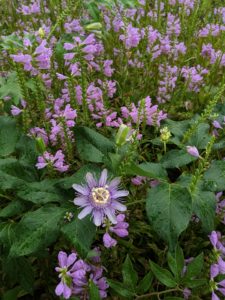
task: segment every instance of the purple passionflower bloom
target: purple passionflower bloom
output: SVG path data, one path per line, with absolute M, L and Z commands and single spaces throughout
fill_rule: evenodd
M 74 184 L 73 187 L 78 193 L 77 197 L 74 200 L 74 204 L 79 206 L 84 209 L 78 214 L 78 219 L 82 219 L 88 215 L 92 213 L 94 224 L 99 227 L 103 222 L 105 216 L 110 220 L 112 224 L 117 224 L 116 214 L 115 216 L 116 211 L 126 211 L 126 206 L 119 201 L 121 197 L 128 196 L 129 192 L 125 190 L 119 190 L 118 187 L 120 183 L 120 179 L 115 177 L 112 181 L 108 181 L 107 175 L 107 171 L 105 168 L 102 172 L 99 180 L 96 180 L 91 173 L 86 173 L 86 178 L 87 184 L 83 186 L 82 185 Z
M 200 156 L 198 150 L 195 146 L 186 146 L 187 152 L 191 155 L 198 158 Z
M 59 296 L 64 295 L 62 296 L 66 299 L 68 299 L 71 297 L 72 291 L 71 287 L 72 283 L 72 276 L 69 270 L 72 264 L 73 265 L 77 258 L 77 254 L 73 253 L 68 256 L 67 255 L 65 252 L 61 251 L 60 251 L 58 255 L 59 267 L 56 267 L 55 270 L 60 273 L 59 276 L 59 277 L 61 280 L 59 284 L 57 286 L 55 290 L 56 295 Z

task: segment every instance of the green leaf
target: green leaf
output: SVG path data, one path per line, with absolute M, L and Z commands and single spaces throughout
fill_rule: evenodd
M 91 221 L 89 216 L 87 216 L 87 217 L 81 220 L 80 220 L 76 217 L 70 222 L 62 226 L 61 229 L 62 232 L 68 240 L 69 240 L 79 253 L 83 254 L 83 256 L 87 255 L 91 247 L 91 245 L 93 241 L 96 234 L 96 228 L 92 221 Z
M 145 275 L 145 276 L 139 283 L 137 287 L 137 293 L 139 294 L 143 294 L 147 292 L 150 288 L 152 284 L 153 279 L 153 275 L 151 271 L 149 272 Z
M 23 289 L 24 290 L 29 293 L 32 293 L 34 284 L 34 272 L 31 265 L 30 261 L 27 258 L 23 257 L 11 258 L 9 257 L 3 260 L 3 271 L 6 275 L 7 280 L 14 284 L 18 282 Z M 22 272 L 20 271 L 23 270 Z
M 172 275 L 168 270 L 162 268 L 153 262 L 151 260 L 150 263 L 151 269 L 156 278 L 163 284 L 168 287 L 174 287 L 178 284 L 177 283 L 175 279 Z
M 103 162 L 104 156 L 105 156 L 110 152 L 114 152 L 114 144 L 108 139 L 102 135 L 95 131 L 89 128 L 85 127 L 76 127 L 75 133 L 76 137 L 76 143 L 77 149 L 81 158 L 84 160 L 94 162 Z
M 183 137 L 184 134 L 190 126 L 193 121 L 193 120 L 176 121 L 168 119 L 165 122 L 168 128 L 173 135 L 170 140 L 170 141 L 179 146 L 183 145 L 181 144 Z
M 165 168 L 178 168 L 186 165 L 196 160 L 197 160 L 197 158 L 191 155 L 184 150 L 171 150 L 165 154 L 162 158 L 160 162 Z
M 191 196 L 188 189 L 175 184 L 162 183 L 157 186 L 149 190 L 147 198 L 146 207 L 148 218 L 154 229 L 164 240 L 168 242 L 171 248 L 174 248 L 175 245 L 179 236 L 187 227 L 190 219 L 192 215 L 192 201 Z
M 203 179 L 206 183 L 207 186 L 211 181 L 210 187 L 212 192 L 216 192 L 223 191 L 225 190 L 225 161 L 221 160 L 222 161 L 213 161 L 211 165 L 207 171 L 205 173 L 203 177 Z
M 132 175 L 146 176 L 147 177 L 157 179 L 167 179 L 167 173 L 163 166 L 161 164 L 157 163 L 145 163 L 138 165 L 132 164 L 126 169 L 127 174 Z
M 90 281 L 89 286 L 89 292 L 90 300 L 99 300 L 101 299 L 98 288 L 93 282 L 94 281 Z
M 96 176 L 99 176 L 101 172 L 101 168 L 100 167 L 93 164 L 89 164 L 82 166 L 76 173 L 69 177 L 66 177 L 58 181 L 57 186 L 58 186 L 64 189 L 71 189 L 73 184 L 75 183 L 77 184 L 81 184 L 85 182 L 85 177 L 88 172 L 91 172 L 92 174 L 96 174 Z
M 107 281 L 112 289 L 119 295 L 123 297 L 128 298 L 128 299 L 136 295 L 135 294 L 134 292 L 129 290 L 124 284 L 116 281 L 107 279 Z
M 23 180 L 13 176 L 9 175 L 4 172 L 0 170 L 0 190 L 4 191 L 9 190 L 15 190 L 13 191 L 23 188 L 26 184 L 27 183 Z
M 168 252 L 168 264 L 171 270 L 176 278 L 177 281 L 179 281 L 181 277 L 183 268 L 184 266 L 184 258 L 182 249 L 177 244 L 174 255 L 172 253 Z
M 199 254 L 195 259 L 188 264 L 186 273 L 185 274 L 185 280 L 188 279 L 193 279 L 199 275 L 203 267 L 204 261 L 203 253 Z
M 59 232 L 59 223 L 63 218 L 65 211 L 66 210 L 58 207 L 43 207 L 33 212 L 29 212 L 23 216 L 22 220 L 18 224 L 16 230 L 16 235 L 17 237 L 10 250 L 10 255 L 11 257 L 27 255 L 38 251 L 48 246 L 57 239 Z
M 190 280 L 184 281 L 185 286 L 189 287 L 190 288 L 197 288 L 201 286 L 206 285 L 207 288 L 208 286 L 208 281 L 205 279 L 193 279 L 195 280 Z
M 0 217 L 7 218 L 11 217 L 15 215 L 19 215 L 20 213 L 24 211 L 25 207 L 25 206 L 22 202 L 18 200 L 13 200 L 15 201 L 11 202 L 5 207 L 0 211 Z
M 216 207 L 216 198 L 214 193 L 205 191 L 201 191 L 197 187 L 195 191 L 192 195 L 193 207 L 193 212 L 200 218 L 202 225 L 203 229 L 207 232 L 211 232 L 214 228 L 214 224 Z
M 209 124 L 205 123 L 200 123 L 198 127 L 193 134 L 186 144 L 189 145 L 195 146 L 199 149 L 205 149 L 207 145 L 211 138 L 211 136 L 209 133 L 209 128 L 210 128 Z
M 6 156 L 14 152 L 15 148 L 18 138 L 18 131 L 16 127 L 16 121 L 11 118 L 3 116 L 0 116 L 0 156 Z
M 9 74 L 9 75 L 0 85 L 0 99 L 2 99 L 7 96 L 10 96 L 12 99 L 13 104 L 18 105 L 20 100 L 22 97 L 20 87 L 17 80 L 16 74 L 17 73 L 13 72 Z
M 179 297 L 175 297 L 171 296 L 173 297 L 168 296 L 170 297 L 165 297 L 164 300 L 183 300 L 184 298 Z
M 124 284 L 130 288 L 134 291 L 135 291 L 136 285 L 138 280 L 138 276 L 136 271 L 135 270 L 128 254 L 127 256 L 124 263 L 122 268 L 123 280 Z
M 175 252 L 175 256 L 177 268 L 178 277 L 181 276 L 183 269 L 185 261 L 184 260 L 184 256 L 182 248 L 178 245 L 177 246 Z

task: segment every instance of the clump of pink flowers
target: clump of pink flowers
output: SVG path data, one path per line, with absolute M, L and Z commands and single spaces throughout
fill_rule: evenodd
M 54 269 L 58 272 L 60 281 L 56 287 L 55 292 L 57 296 L 62 296 L 66 299 L 68 299 L 72 296 L 76 296 L 81 298 L 89 294 L 89 281 L 91 281 L 98 287 L 99 291 L 100 298 L 102 299 L 107 297 L 107 288 L 109 287 L 105 277 L 103 277 L 103 267 L 99 264 L 100 260 L 100 256 L 92 257 L 91 262 L 87 262 L 83 260 L 78 258 L 78 254 L 75 252 L 70 253 L 68 256 L 66 252 L 60 251 L 58 254 L 58 258 L 59 266 Z

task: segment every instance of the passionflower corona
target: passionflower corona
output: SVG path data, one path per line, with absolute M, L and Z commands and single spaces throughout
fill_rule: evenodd
M 74 184 L 73 187 L 78 193 L 77 197 L 74 200 L 74 204 L 79 206 L 84 209 L 78 215 L 78 219 L 82 219 L 91 213 L 92 215 L 95 226 L 99 226 L 103 223 L 105 216 L 109 219 L 112 224 L 117 224 L 116 213 L 118 211 L 126 211 L 126 206 L 120 202 L 121 197 L 128 196 L 129 192 L 125 190 L 119 190 L 120 179 L 115 177 L 112 181 L 108 181 L 107 174 L 107 170 L 104 168 L 99 179 L 97 181 L 91 173 L 86 173 L 86 180 L 87 184 L 82 186 L 83 185 Z

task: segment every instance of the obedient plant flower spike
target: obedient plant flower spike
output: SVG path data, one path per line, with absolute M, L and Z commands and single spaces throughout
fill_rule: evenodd
M 215 106 L 222 96 L 225 90 L 225 83 L 223 83 L 223 84 L 218 92 L 213 99 L 212 99 L 204 110 L 199 119 L 193 123 L 193 125 L 185 132 L 182 142 L 184 145 L 188 140 L 196 131 L 200 123 L 201 123 L 207 120 L 212 113 L 213 110 Z M 225 77 L 224 78 L 225 80 Z
M 69 0 L 68 3 L 68 4 L 65 9 L 57 19 L 56 23 L 55 24 L 52 28 L 47 38 L 47 41 L 49 41 L 58 27 L 63 23 L 66 17 L 70 15 L 71 11 L 76 10 L 78 5 L 78 3 L 74 0 Z
M 195 172 L 193 176 L 193 177 L 192 181 L 190 185 L 190 189 L 192 192 L 194 191 L 196 186 L 198 182 L 201 178 L 204 172 L 208 166 L 209 161 L 209 157 L 211 153 L 213 145 L 214 145 L 216 139 L 215 136 L 212 136 L 206 148 L 205 155 L 201 160 L 198 167 Z

